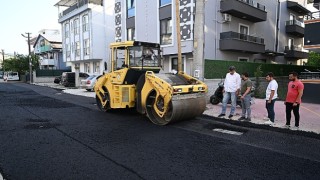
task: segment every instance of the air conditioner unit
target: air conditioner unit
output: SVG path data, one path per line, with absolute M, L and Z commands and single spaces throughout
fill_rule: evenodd
M 233 17 L 229 14 L 223 14 L 223 20 L 226 22 L 230 22 L 231 21 L 231 17 Z

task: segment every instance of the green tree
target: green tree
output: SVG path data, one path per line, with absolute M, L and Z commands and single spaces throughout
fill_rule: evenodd
M 22 74 L 26 74 L 24 73 L 29 72 L 29 61 L 28 56 L 23 55 L 19 54 L 14 57 L 15 58 L 6 59 L 3 63 L 3 68 L 7 71 L 13 71 L 17 72 L 22 75 Z M 31 54 L 32 68 L 34 69 L 38 69 L 39 67 L 39 60 L 38 56 L 32 55 Z
M 320 53 L 312 52 L 309 53 L 308 61 L 306 65 L 310 66 L 314 66 L 319 67 L 320 65 Z

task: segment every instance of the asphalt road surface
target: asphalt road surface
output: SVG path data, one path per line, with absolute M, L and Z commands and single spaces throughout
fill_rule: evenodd
M 136 113 L 132 110 L 119 110 L 108 113 L 98 111 L 93 98 L 82 97 L 62 93 L 58 90 L 21 83 L 0 83 L 0 173 L 6 179 L 133 179 L 320 179 L 320 135 L 297 131 L 292 131 L 247 123 L 235 122 L 203 116 L 188 121 L 166 126 L 158 126 L 153 124 L 145 117 Z

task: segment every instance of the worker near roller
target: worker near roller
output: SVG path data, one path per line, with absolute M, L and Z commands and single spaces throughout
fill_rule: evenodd
M 222 110 L 220 115 L 217 116 L 220 117 L 224 117 L 226 114 L 226 110 L 227 104 L 231 97 L 231 110 L 229 115 L 228 118 L 231 119 L 234 115 L 236 107 L 236 102 L 238 94 L 239 95 L 241 84 L 241 79 L 240 75 L 236 72 L 236 68 L 234 66 L 230 66 L 229 69 L 229 73 L 226 74 L 226 77 L 224 83 L 223 97 L 222 104 Z

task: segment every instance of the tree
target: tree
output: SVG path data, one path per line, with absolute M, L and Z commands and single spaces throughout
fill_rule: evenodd
M 313 66 L 320 67 L 320 53 L 312 52 L 309 53 L 308 61 L 306 65 L 311 66 Z
M 3 66 L 6 71 L 13 71 L 17 72 L 22 75 L 29 71 L 29 61 L 28 56 L 23 55 L 19 54 L 13 58 L 7 59 L 3 62 Z M 34 55 L 31 55 L 31 58 L 33 69 L 38 69 L 39 67 L 39 57 Z

